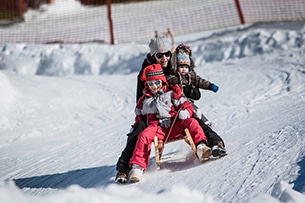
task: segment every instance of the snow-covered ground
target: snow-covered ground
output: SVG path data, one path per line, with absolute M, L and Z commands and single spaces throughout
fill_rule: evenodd
M 0 198 L 3 203 L 52 202 L 82 202 L 86 203 L 99 202 L 196 202 L 218 203 L 291 202 L 305 202 L 305 57 L 305 22 L 297 23 L 280 23 L 260 24 L 208 33 L 199 33 L 175 38 L 177 43 L 186 43 L 192 47 L 197 74 L 217 84 L 220 89 L 216 94 L 210 91 L 202 91 L 202 98 L 197 104 L 209 119 L 217 125 L 213 128 L 225 141 L 229 156 L 202 164 L 197 161 L 188 145 L 181 141 L 167 144 L 164 152 L 162 170 L 156 171 L 153 153 L 148 168 L 141 182 L 122 186 L 114 183 L 116 161 L 125 145 L 126 137 L 134 118 L 136 77 L 148 49 L 147 43 L 133 43 L 113 45 L 99 44 L 54 45 L 0 44 Z

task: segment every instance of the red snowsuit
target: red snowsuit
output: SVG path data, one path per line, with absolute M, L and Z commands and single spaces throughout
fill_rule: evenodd
M 138 100 L 135 111 L 136 115 L 135 122 L 136 123 L 144 117 L 142 116 L 146 116 L 148 125 L 149 126 L 139 134 L 135 149 L 129 163 L 132 164 L 136 164 L 140 166 L 145 170 L 147 167 L 150 156 L 151 150 L 151 145 L 154 139 L 155 134 L 159 138 L 157 139 L 164 141 L 165 137 L 168 133 L 172 122 L 179 109 L 184 109 L 188 111 L 191 117 L 193 115 L 193 108 L 191 103 L 184 98 L 181 90 L 179 86 L 177 85 L 172 87 L 172 90 L 167 90 L 167 86 L 160 92 L 156 96 L 149 92 L 144 93 L 144 95 Z M 168 139 L 175 138 L 176 135 L 183 134 L 185 128 L 188 128 L 193 139 L 195 144 L 201 141 L 207 142 L 207 139 L 204 133 L 197 120 L 193 118 L 187 118 L 182 120 L 177 117 L 171 132 Z

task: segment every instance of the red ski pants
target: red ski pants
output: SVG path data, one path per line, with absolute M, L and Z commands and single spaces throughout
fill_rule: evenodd
M 159 140 L 165 141 L 165 136 L 169 133 L 169 128 L 163 128 L 157 125 L 150 125 L 140 133 L 132 156 L 129 163 L 132 164 L 136 164 L 140 166 L 145 170 L 147 167 L 150 156 L 151 150 L 151 145 L 154 139 L 154 136 L 157 136 Z M 196 119 L 192 118 L 189 118 L 184 120 L 177 119 L 174 125 L 171 133 L 168 139 L 175 138 L 176 135 L 184 133 L 184 128 L 188 128 L 195 144 L 203 140 L 207 142 L 207 139 L 201 127 Z

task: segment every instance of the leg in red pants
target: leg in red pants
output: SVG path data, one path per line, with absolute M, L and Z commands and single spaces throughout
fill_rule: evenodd
M 196 119 L 192 118 L 188 118 L 184 120 L 177 119 L 175 124 L 170 135 L 170 139 L 172 137 L 174 138 L 175 135 L 183 133 L 185 128 L 189 128 L 188 129 L 195 144 L 195 145 L 202 141 L 205 141 L 207 144 L 207 139 L 201 127 Z
M 130 165 L 134 164 L 138 165 L 144 169 L 145 170 L 146 170 L 150 156 L 151 150 L 151 146 L 154 139 L 154 136 L 158 136 L 158 139 L 163 140 L 166 134 L 168 129 L 167 130 L 162 128 L 162 127 L 154 125 L 150 125 L 139 134 L 138 138 L 133 155 L 130 160 Z
M 159 126 L 149 126 L 140 133 L 133 155 L 130 160 L 130 165 L 134 164 L 138 165 L 144 169 L 145 170 L 146 170 L 150 156 L 151 150 L 151 145 L 154 139 L 154 136 L 157 136 L 159 140 L 160 140 L 164 141 L 165 137 L 170 129 L 165 129 Z M 207 142 L 207 139 L 202 129 L 198 123 L 194 118 L 187 118 L 189 119 L 182 120 L 178 119 L 174 125 L 174 126 L 170 135 L 169 139 L 173 138 L 175 135 L 183 133 L 185 128 L 188 128 L 195 144 L 199 143 L 199 142 L 203 141 Z

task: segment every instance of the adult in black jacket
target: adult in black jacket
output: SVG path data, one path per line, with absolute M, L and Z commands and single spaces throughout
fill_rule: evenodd
M 142 67 L 138 75 L 137 79 L 137 83 L 136 102 L 143 94 L 144 86 L 144 82 L 140 78 L 145 67 L 152 64 L 159 64 L 163 67 L 163 72 L 167 79 L 171 84 L 178 84 L 176 70 L 172 68 L 172 64 L 171 60 L 172 54 L 171 50 L 172 48 L 167 38 L 163 36 L 152 39 L 149 44 L 150 52 L 146 56 L 142 64 Z M 133 154 L 134 149 L 136 144 L 138 135 L 147 125 L 144 118 L 141 122 L 139 122 L 134 126 L 132 126 L 132 131 L 127 134 L 127 143 L 118 160 L 116 166 L 117 174 L 115 180 L 116 182 L 123 183 L 127 182 L 130 169 L 129 161 Z M 224 149 L 224 143 L 220 136 L 215 133 L 211 128 L 205 124 L 203 120 L 197 118 L 200 125 L 203 129 L 209 143 L 220 143 Z M 186 97 L 191 99 L 198 100 L 201 96 L 198 88 L 191 86 L 186 85 L 183 89 Z M 194 66 L 193 60 L 191 58 L 191 65 Z

